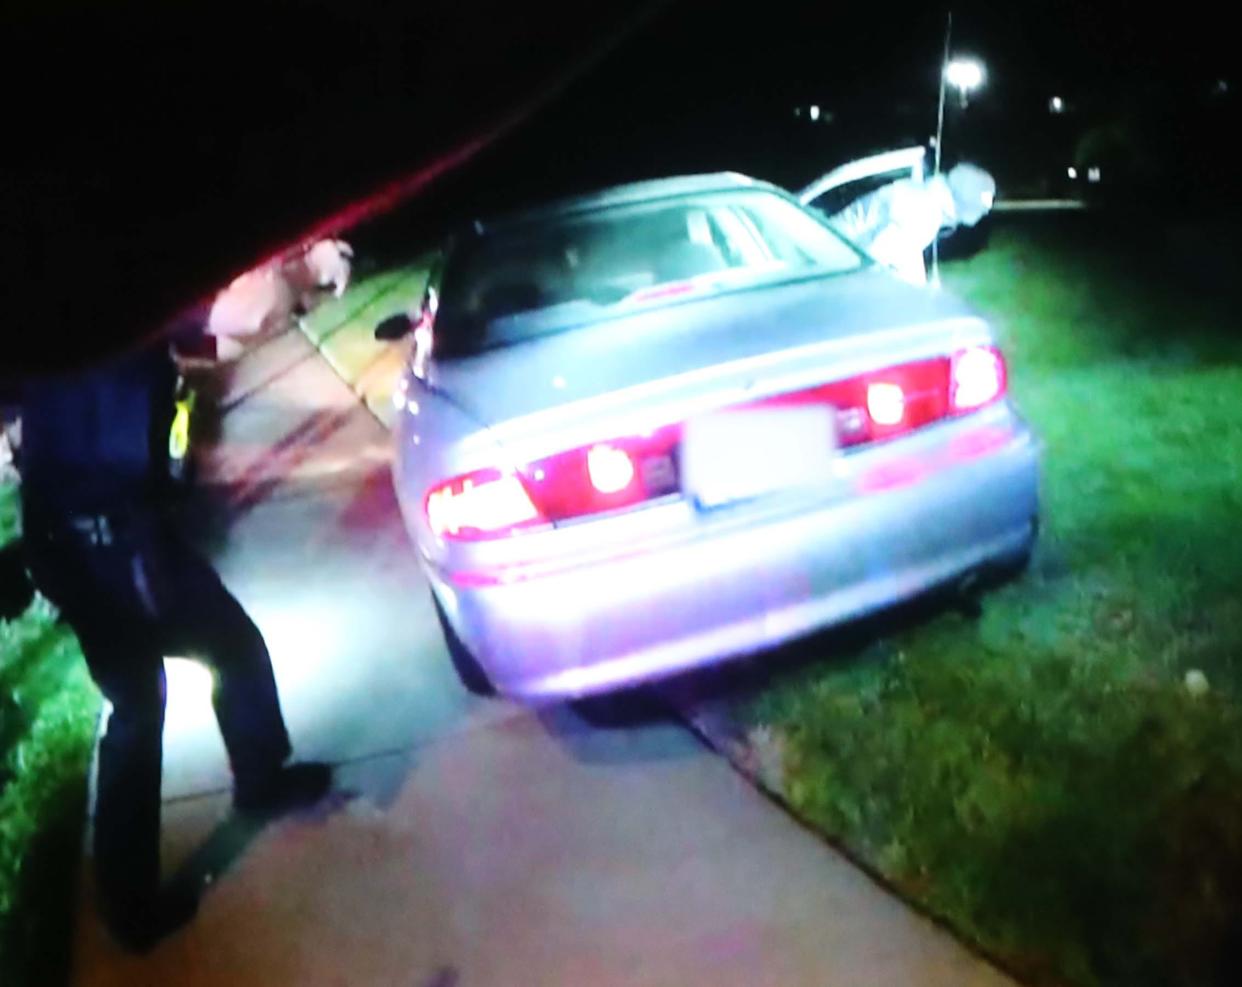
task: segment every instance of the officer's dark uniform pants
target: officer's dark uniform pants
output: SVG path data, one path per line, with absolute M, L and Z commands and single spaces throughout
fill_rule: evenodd
M 180 655 L 203 659 L 215 671 L 214 706 L 237 786 L 258 784 L 291 754 L 269 656 L 260 632 L 210 566 L 191 549 L 159 525 L 137 525 L 118 533 L 108 544 L 27 534 L 28 562 L 37 585 L 56 605 L 76 633 L 91 674 L 113 708 L 99 750 L 94 839 L 96 873 L 102 903 L 108 908 L 141 910 L 153 904 L 160 884 L 159 846 L 162 733 L 165 703 L 164 656 Z

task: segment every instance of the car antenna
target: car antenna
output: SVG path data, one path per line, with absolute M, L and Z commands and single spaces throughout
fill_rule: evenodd
M 951 46 L 952 24 L 952 9 L 947 11 L 942 62 L 940 68 L 937 127 L 934 163 L 934 175 L 937 179 L 941 172 L 941 165 L 945 100 L 945 90 Z M 939 253 L 938 249 L 939 235 L 933 241 L 931 247 L 932 272 L 931 279 L 933 286 L 940 287 Z

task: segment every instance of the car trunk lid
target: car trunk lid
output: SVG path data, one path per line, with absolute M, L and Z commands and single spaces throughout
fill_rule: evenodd
M 753 400 L 846 377 L 879 366 L 950 352 L 954 347 L 987 340 L 987 326 L 949 294 L 906 286 L 880 270 L 725 293 L 684 302 L 435 365 L 435 385 L 482 423 L 514 458 L 523 461 L 592 441 L 649 430 L 704 410 Z

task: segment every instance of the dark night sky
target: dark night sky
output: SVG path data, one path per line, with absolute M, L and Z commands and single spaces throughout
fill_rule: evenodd
M 251 3 L 57 0 L 6 0 L 0 34 L 0 69 L 6 94 L 5 151 L 0 160 L 0 250 L 11 300 L 0 373 L 95 352 L 155 326 L 161 318 L 384 181 L 416 170 L 527 100 L 530 93 L 627 26 L 640 25 L 627 42 L 515 135 L 430 188 L 400 215 L 413 242 L 460 216 L 566 190 L 674 171 L 734 168 L 792 184 L 872 145 L 925 138 L 933 124 L 944 6 L 884 3 L 844 6 L 774 0 L 743 6 L 667 0 L 652 21 L 635 19 L 640 5 L 601 0 L 575 6 L 476 0 L 401 5 L 314 0 Z M 982 55 L 991 73 L 974 125 L 1000 147 L 1028 132 L 1051 92 L 1126 94 L 1155 79 L 1207 86 L 1231 66 L 1223 12 L 1181 3 L 1176 10 L 1062 2 L 999 4 L 955 3 L 955 47 Z M 793 104 L 811 100 L 833 109 L 839 119 L 811 136 L 791 130 Z

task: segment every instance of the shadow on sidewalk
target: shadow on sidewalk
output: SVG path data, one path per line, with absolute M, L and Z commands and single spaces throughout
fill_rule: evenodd
M 219 823 L 204 842 L 185 860 L 169 879 L 168 884 L 173 887 L 184 888 L 197 892 L 208 887 L 232 868 L 243 856 L 266 826 L 264 822 L 245 819 L 234 815 Z
M 621 765 L 662 761 L 693 756 L 697 751 L 678 742 L 683 733 L 670 708 L 656 692 L 648 689 L 635 689 L 616 694 L 567 703 L 548 704 L 537 709 L 535 714 L 541 725 L 565 752 L 577 762 L 598 765 Z
M 293 820 L 302 822 L 321 823 L 331 816 L 343 810 L 359 793 L 351 789 L 334 789 L 325 799 L 311 809 L 287 814 L 280 818 L 256 819 L 233 813 L 218 823 L 208 836 L 180 865 L 168 879 L 167 886 L 197 893 L 205 891 L 239 862 L 263 831 L 281 822 Z

